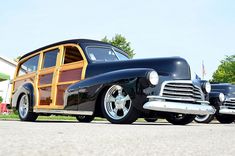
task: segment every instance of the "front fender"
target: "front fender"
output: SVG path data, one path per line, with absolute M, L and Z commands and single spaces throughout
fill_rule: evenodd
M 220 92 L 210 92 L 209 95 L 209 99 L 212 99 L 219 98 Z
M 210 105 L 214 106 L 218 111 L 219 107 L 220 106 L 221 106 L 223 102 L 220 102 L 219 99 L 220 92 L 210 92 L 209 95 L 209 99 Z
M 118 70 L 102 74 L 88 78 L 72 85 L 67 89 L 68 92 L 79 91 L 80 89 L 87 88 L 95 86 L 99 86 L 107 84 L 120 83 L 124 83 L 132 80 L 136 78 L 146 78 L 148 72 L 153 71 L 153 69 L 147 68 L 134 68 L 132 69 Z
M 74 108 L 75 107 L 73 106 L 78 104 L 78 110 L 90 111 L 94 111 L 95 107 L 95 104 L 98 97 L 107 86 L 110 86 L 116 84 L 120 85 L 127 91 L 131 98 L 135 98 L 136 93 L 139 92 L 137 93 L 143 92 L 143 89 L 149 87 L 150 84 L 146 78 L 148 73 L 154 69 L 148 68 L 134 68 L 132 69 L 118 70 L 102 74 L 88 78 L 72 85 L 68 87 L 68 88 L 65 95 L 66 109 Z M 78 98 L 78 100 L 74 100 L 74 98 Z
M 29 83 L 25 83 L 23 84 L 19 87 L 17 89 L 14 93 L 12 97 L 12 108 L 18 109 L 18 101 L 20 97 L 20 95 L 21 97 L 23 93 L 24 94 L 28 95 L 28 96 L 30 103 L 30 110 L 33 110 L 34 102 L 34 89 L 33 84 Z

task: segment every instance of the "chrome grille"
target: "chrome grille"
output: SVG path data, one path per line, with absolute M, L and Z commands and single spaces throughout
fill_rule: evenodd
M 170 83 L 166 83 L 164 86 L 162 95 L 165 97 L 175 98 L 188 99 L 202 100 L 203 99 L 202 96 L 200 89 L 192 84 L 193 83 L 186 82 L 188 83 L 182 83 L 172 82 L 168 82 Z
M 228 100 L 230 101 L 225 101 L 224 104 L 224 106 L 234 109 L 235 109 L 235 100 Z

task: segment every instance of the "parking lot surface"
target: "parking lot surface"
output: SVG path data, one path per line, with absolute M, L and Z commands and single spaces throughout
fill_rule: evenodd
M 216 123 L 208 124 L 198 124 L 194 123 L 184 126 L 180 126 L 172 125 L 166 122 L 159 122 L 153 123 L 139 122 L 129 125 L 116 125 L 101 121 L 95 121 L 91 123 L 82 123 L 67 121 L 39 121 L 31 123 L 30 122 L 10 121 L 0 121 L 0 156 L 18 155 L 17 156 L 31 155 L 35 156 L 40 155 L 93 155 L 147 155 L 198 155 L 214 155 L 234 155 L 235 151 L 235 124 L 228 124 L 228 125 Z

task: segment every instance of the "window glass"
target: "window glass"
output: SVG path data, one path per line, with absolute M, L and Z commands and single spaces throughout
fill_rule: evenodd
M 57 55 L 59 51 L 58 49 L 54 49 L 56 50 L 52 50 L 44 53 L 44 57 L 43 68 L 47 68 L 52 67 L 56 65 Z
M 69 46 L 65 47 L 64 62 L 64 64 L 72 63 L 75 62 L 83 60 L 83 59 L 79 50 L 75 47 L 74 47 Z
M 235 86 L 234 85 L 231 87 L 229 87 L 230 91 L 230 95 L 233 95 L 234 97 L 235 93 Z
M 115 53 L 119 59 L 120 60 L 128 60 L 129 58 L 123 54 L 122 53 L 121 51 L 115 48 L 114 51 L 115 49 Z
M 20 65 L 18 76 L 19 76 L 33 72 L 37 70 L 38 66 L 39 55 L 37 55 L 29 59 Z
M 99 61 L 114 61 L 118 60 L 117 55 L 116 57 L 114 50 L 113 52 L 112 48 L 104 47 L 88 47 L 86 50 L 91 60 L 96 62 Z

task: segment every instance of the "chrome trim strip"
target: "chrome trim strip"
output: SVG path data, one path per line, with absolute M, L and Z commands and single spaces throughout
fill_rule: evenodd
M 221 114 L 235 115 L 235 109 L 231 109 L 221 106 L 219 112 Z
M 173 93 L 169 91 L 164 91 L 165 94 L 172 95 L 177 95 L 181 96 L 179 95 L 186 96 L 196 96 L 192 93 L 188 93 L 188 92 L 183 93 L 179 92 L 175 92 Z M 196 94 L 197 98 L 199 96 L 201 99 L 201 96 L 197 95 Z
M 152 110 L 157 111 L 170 112 L 186 114 L 192 114 L 201 115 L 214 114 L 216 111 L 213 106 L 210 106 L 208 101 L 203 101 L 192 99 L 174 98 L 169 98 L 158 96 L 150 96 L 146 97 L 149 98 L 149 102 L 145 103 L 143 106 L 144 109 Z M 172 101 L 164 101 L 167 100 L 174 100 L 174 102 Z M 192 102 L 198 102 L 194 104 Z M 186 102 L 181 102 L 181 101 L 185 101 Z
M 230 106 L 226 105 L 224 106 L 225 105 L 221 106 L 222 108 L 235 109 L 235 106 Z
M 213 114 L 217 111 L 214 108 L 214 107 L 204 104 L 198 104 L 184 103 L 176 102 L 158 101 L 150 101 L 146 103 L 145 103 L 143 107 L 145 109 L 157 111 L 168 112 L 178 113 L 183 114 L 189 114 L 202 115 Z
M 166 85 L 164 89 L 174 91 L 186 91 L 184 92 L 188 91 L 186 92 L 192 92 L 193 87 L 189 87 L 192 89 L 185 89 L 186 87 L 185 88 L 181 87 L 178 86 L 178 88 L 174 88 L 168 87 L 169 83 L 167 86 Z M 177 87 L 176 85 L 175 87 Z
M 41 109 L 37 109 L 37 108 L 33 110 L 35 113 L 42 113 L 57 114 L 61 114 L 76 115 L 93 115 L 93 112 L 91 111 L 79 111 L 65 110 L 55 110 Z
M 191 99 L 187 98 L 174 98 L 166 97 L 158 96 L 150 95 L 152 96 L 148 96 L 146 97 L 150 100 L 148 101 L 154 101 L 158 100 L 162 101 L 167 100 L 179 101 L 194 102 L 204 104 L 210 104 L 210 102 L 201 100 L 196 100 L 192 98 Z

